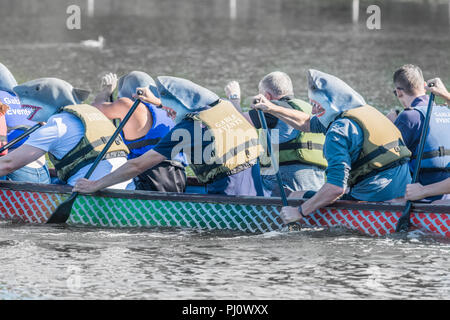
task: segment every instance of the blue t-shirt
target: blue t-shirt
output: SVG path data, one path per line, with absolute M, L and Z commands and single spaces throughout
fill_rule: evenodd
M 197 121 L 185 120 L 178 124 L 152 149 L 169 159 L 175 157 L 181 150 L 185 155 L 189 163 L 198 163 L 202 161 L 203 157 L 203 151 L 213 142 L 204 135 L 206 128 Z M 207 185 L 207 192 L 210 194 L 217 194 L 249 196 L 264 196 L 264 192 L 261 178 L 259 165 L 255 165 L 247 169 L 232 175 L 213 182 Z
M 402 112 L 401 112 L 394 123 L 401 133 L 404 141 L 409 150 L 415 155 L 420 141 L 420 137 L 423 125 L 424 119 L 421 113 L 414 109 L 406 109 Z M 442 181 L 450 177 L 450 173 L 444 171 L 438 172 L 420 172 L 418 179 L 422 185 L 427 185 Z M 425 95 L 416 98 L 411 105 L 412 108 L 419 106 L 428 105 L 429 99 L 429 95 Z M 441 196 L 430 198 L 432 200 L 440 199 Z M 412 172 L 415 169 L 410 167 Z
M 347 183 L 352 164 L 358 159 L 363 145 L 364 138 L 362 128 L 355 122 L 347 118 L 343 118 L 335 121 L 331 124 L 326 134 L 324 149 L 324 155 L 328 162 L 328 167 L 326 170 L 327 178 L 327 182 L 345 189 L 347 187 Z M 358 200 L 367 201 L 385 201 L 404 196 L 406 185 L 411 182 L 411 176 L 407 164 L 399 166 L 382 171 L 375 175 L 365 179 L 353 186 L 350 191 L 350 195 Z M 314 121 L 311 126 L 312 129 L 320 127 Z

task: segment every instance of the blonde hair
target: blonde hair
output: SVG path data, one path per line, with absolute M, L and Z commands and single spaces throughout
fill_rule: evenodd
M 393 80 L 394 84 L 398 85 L 404 90 L 406 94 L 411 95 L 415 95 L 416 91 L 424 88 L 424 78 L 421 69 L 417 66 L 411 64 L 407 64 L 396 70 L 393 76 Z

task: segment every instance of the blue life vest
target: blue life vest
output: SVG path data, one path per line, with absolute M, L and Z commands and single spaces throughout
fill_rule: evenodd
M 421 171 L 439 171 L 439 169 L 450 169 L 450 108 L 446 106 L 434 106 L 430 120 L 429 129 L 425 143 L 423 156 L 421 164 L 421 168 L 425 168 Z M 416 110 L 420 112 L 423 117 L 422 119 L 425 119 L 427 111 L 427 106 L 422 105 L 414 108 Z M 413 171 L 415 167 L 415 159 L 417 156 L 417 145 L 416 150 L 411 150 L 413 154 L 411 161 L 411 167 Z
M 154 148 L 159 142 L 175 125 L 174 121 L 170 118 L 168 116 L 166 111 L 160 108 L 158 108 L 150 104 L 145 103 L 141 102 L 146 105 L 152 116 L 153 122 L 152 126 L 145 136 L 134 140 L 129 140 L 125 138 L 125 137 L 122 131 L 121 134 L 124 142 L 128 147 L 130 152 L 128 156 L 128 159 L 136 158 L 142 155 L 148 151 Z M 185 156 L 181 153 L 171 160 L 177 161 L 181 163 L 185 166 L 188 165 Z
M 28 120 L 28 118 L 32 112 L 30 109 L 22 108 L 19 98 L 13 93 L 5 91 L 0 91 L 0 102 L 9 106 L 9 109 L 6 114 L 5 117 L 8 130 L 7 137 L 8 143 L 14 139 L 19 136 L 23 133 L 29 128 L 35 125 L 36 122 Z M 28 138 L 26 138 L 14 145 L 10 150 L 16 149 L 22 145 Z

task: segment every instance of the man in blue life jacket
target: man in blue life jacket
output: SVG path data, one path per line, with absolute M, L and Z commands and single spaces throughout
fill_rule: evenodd
M 279 166 L 282 181 L 288 192 L 309 190 L 317 191 L 325 184 L 325 170 L 327 163 L 323 155 L 323 146 L 325 138 L 323 134 L 300 132 L 271 114 L 265 113 L 266 120 L 272 139 L 273 149 L 278 156 Z M 308 103 L 294 97 L 294 92 L 291 78 L 284 72 L 276 71 L 270 73 L 263 77 L 258 86 L 259 92 L 272 102 L 280 106 L 291 109 L 298 110 L 311 114 L 312 106 Z M 272 196 L 279 196 L 279 190 L 273 170 L 264 167 L 271 164 L 270 157 L 265 154 L 261 158 L 262 176 L 265 187 L 272 192 Z M 237 109 L 241 111 L 240 102 L 240 90 L 239 85 L 236 81 L 232 81 L 224 88 L 227 96 Z M 257 110 L 251 110 L 243 115 L 258 129 L 262 128 Z
M 19 98 L 23 107 L 33 110 L 28 119 L 32 121 L 45 122 L 46 124 L 34 132 L 24 144 L 9 154 L 0 158 L 0 176 L 4 176 L 37 160 L 47 153 L 56 170 L 59 179 L 72 186 L 78 178 L 85 176 L 115 130 L 114 124 L 95 107 L 80 103 L 88 97 L 89 92 L 75 88 L 67 82 L 56 78 L 42 78 L 26 82 L 13 88 L 14 92 Z M 119 137 L 111 146 L 102 161 L 101 160 L 93 173 L 94 177 L 99 178 L 119 167 L 127 161 L 128 149 Z M 134 189 L 134 184 L 131 179 L 113 187 L 117 189 Z
M 278 117 L 293 127 L 303 131 L 320 132 L 326 134 L 324 153 L 325 157 L 328 162 L 327 175 L 327 182 L 318 192 L 292 193 L 291 196 L 298 197 L 311 198 L 298 207 L 283 207 L 281 216 L 286 223 L 299 221 L 316 210 L 332 203 L 338 199 L 369 201 L 386 201 L 404 197 L 405 187 L 411 180 L 408 163 L 411 154 L 402 141 L 401 134 L 389 119 L 376 109 L 366 104 L 362 96 L 341 80 L 331 75 L 315 70 L 308 70 L 309 97 L 314 109 L 313 116 L 300 111 L 279 107 L 269 101 L 262 95 L 257 97 L 262 102 L 252 106 Z
M 424 80 L 421 69 L 417 66 L 409 64 L 403 66 L 396 71 L 393 76 L 393 80 L 395 88 L 394 93 L 405 109 L 399 114 L 394 123 L 400 131 L 407 147 L 412 153 L 410 168 L 411 172 L 414 170 L 416 157 L 422 129 L 426 115 L 429 97 L 426 93 L 427 84 Z M 423 185 L 428 185 L 442 181 L 450 177 L 450 107 L 442 105 L 434 105 L 430 121 L 430 128 L 426 138 L 422 162 L 419 174 L 419 183 Z M 433 201 L 441 199 L 443 196 L 434 196 L 426 199 Z
M 7 67 L 0 63 L 0 102 L 8 106 L 9 108 L 5 115 L 5 119 L 7 128 L 7 142 L 11 141 L 19 136 L 27 130 L 36 124 L 36 122 L 28 120 L 28 118 L 33 111 L 22 107 L 19 99 L 13 91 L 13 87 L 17 86 L 17 82 L 12 74 Z M 7 180 L 34 183 L 50 183 L 50 176 L 46 163 L 45 154 L 38 159 L 19 169 L 13 172 L 9 173 L 6 177 Z M 27 137 L 10 148 L 9 151 L 11 153 L 23 144 L 27 139 Z
M 155 147 L 175 125 L 173 120 L 166 111 L 150 103 L 142 102 L 134 112 L 121 133 L 124 142 L 130 150 L 129 159 L 137 158 Z M 133 96 L 138 88 L 149 88 L 155 97 L 159 97 L 155 81 L 147 73 L 139 71 L 133 71 L 121 77 L 117 82 L 117 75 L 110 73 L 102 78 L 102 90 L 94 100 L 93 104 L 111 120 L 117 119 L 122 120 L 126 115 L 133 104 L 135 99 Z M 186 186 L 186 175 L 185 171 L 186 161 L 182 153 L 170 160 L 166 160 L 142 173 L 134 178 L 136 189 L 141 190 L 169 192 L 185 192 Z M 118 99 L 112 102 L 108 102 L 115 89 L 118 85 Z
M 91 193 L 128 178 L 134 177 L 167 159 L 171 159 L 182 150 L 186 156 L 191 167 L 199 180 L 207 185 L 208 194 L 264 196 L 259 166 L 257 160 L 259 155 L 262 150 L 256 130 L 235 108 L 230 102 L 222 100 L 213 92 L 186 79 L 165 76 L 157 78 L 156 82 L 160 98 L 155 97 L 148 88 L 142 88 L 144 95 L 138 98 L 155 105 L 161 105 L 176 112 L 175 127 L 153 148 L 140 157 L 130 160 L 115 172 L 97 181 L 80 179 L 73 190 L 84 193 Z

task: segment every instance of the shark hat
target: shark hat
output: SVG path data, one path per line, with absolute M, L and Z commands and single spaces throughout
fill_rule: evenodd
M 148 87 L 155 96 L 159 98 L 159 93 L 154 80 L 151 76 L 144 72 L 138 71 L 133 71 L 121 77 L 118 81 L 118 98 L 123 98 L 125 97 L 133 100 L 133 96 L 136 92 L 136 88 L 141 88 Z
M 219 100 L 219 97 L 211 91 L 189 80 L 181 78 L 166 76 L 162 76 L 157 78 L 156 82 L 162 105 L 175 111 L 176 113 L 175 123 L 179 123 L 188 113 L 200 111 L 205 109 L 210 105 Z
M 12 74 L 7 67 L 0 63 L 0 90 L 3 91 L 11 92 L 12 93 L 14 87 L 17 86 L 17 82 Z
M 28 108 L 33 110 L 28 119 L 38 122 L 47 122 L 50 117 L 64 107 L 70 105 L 79 104 L 86 100 L 89 95 L 89 91 L 74 88 L 71 84 L 63 80 L 55 78 L 42 78 L 26 82 L 13 88 L 20 100 L 23 108 Z
M 363 97 L 342 80 L 334 76 L 311 68 L 308 72 L 308 95 L 313 106 L 318 107 L 323 111 L 313 116 L 318 118 L 319 122 L 326 128 L 343 112 L 366 104 L 366 103 Z

